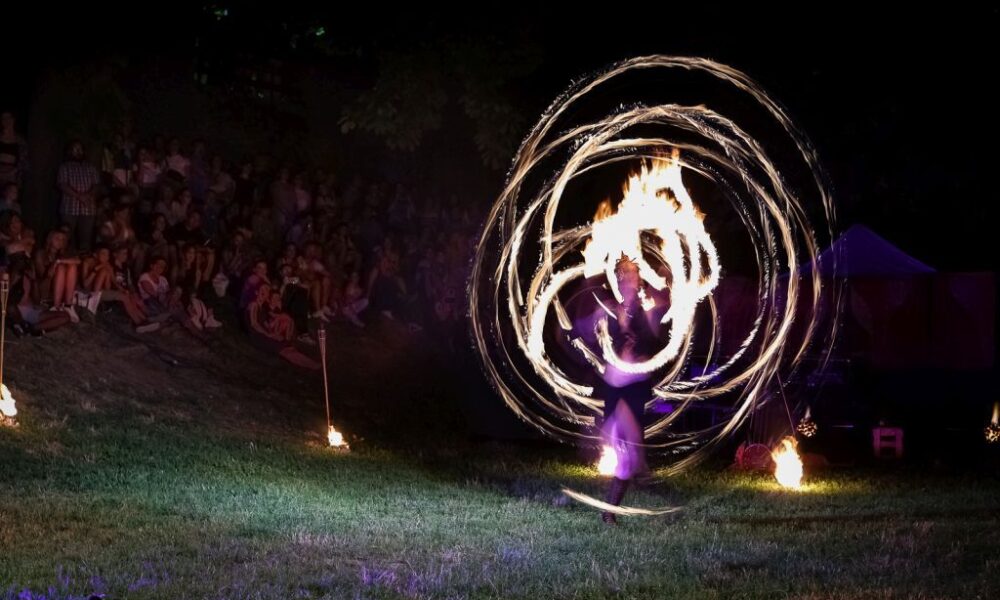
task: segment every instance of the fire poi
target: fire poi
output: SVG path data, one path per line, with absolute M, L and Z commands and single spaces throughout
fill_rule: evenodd
M 728 66 L 704 59 L 657 55 L 630 59 L 577 83 L 556 100 L 524 140 L 480 238 L 470 282 L 470 315 L 475 343 L 488 376 L 510 409 L 523 420 L 560 441 L 615 447 L 601 462 L 601 472 L 622 470 L 622 460 L 635 462 L 649 449 L 669 456 L 665 476 L 701 461 L 713 445 L 731 435 L 766 399 L 782 371 L 793 368 L 807 349 L 824 355 L 832 343 L 836 314 L 822 327 L 818 315 L 820 285 L 815 230 L 833 237 L 834 218 L 831 199 L 811 145 L 776 102 L 748 76 Z M 765 144 L 732 120 L 706 106 L 621 100 L 607 117 L 591 122 L 575 122 L 595 89 L 655 73 L 696 73 L 757 104 L 779 134 Z M 719 190 L 743 224 L 759 276 L 754 319 L 746 330 L 730 329 L 715 296 L 726 272 L 726 257 L 713 230 L 713 214 L 692 190 L 693 182 Z M 648 396 L 628 403 L 639 430 L 638 440 L 609 436 L 608 402 L 620 405 L 618 391 L 644 378 Z M 628 167 L 619 192 L 600 198 L 581 191 L 582 182 L 600 172 L 618 173 Z M 568 489 L 570 497 L 614 514 L 662 514 L 663 510 L 616 506 L 615 478 L 607 503 Z M 724 419 L 707 425 L 680 417 L 698 410 L 705 400 L 728 405 Z M 636 336 L 624 323 L 643 323 L 657 339 L 657 347 L 636 351 Z M 635 302 L 623 296 L 621 260 L 635 266 Z M 796 160 L 780 169 L 768 151 L 778 139 Z M 793 189 L 784 174 L 792 170 L 805 185 Z M 588 205 L 593 218 L 581 224 L 577 217 Z M 803 332 L 792 336 L 793 313 Z

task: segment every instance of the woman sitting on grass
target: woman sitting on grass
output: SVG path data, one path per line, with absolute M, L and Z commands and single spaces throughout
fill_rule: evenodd
M 311 316 L 327 323 L 334 314 L 330 306 L 332 285 L 332 278 L 321 258 L 322 254 L 322 246 L 314 241 L 305 245 L 303 254 L 299 259 L 297 274 L 303 282 L 309 286 L 309 291 L 312 311 Z
M 287 323 L 282 316 L 277 323 L 272 321 L 271 306 L 272 291 L 270 285 L 265 283 L 258 288 L 256 298 L 247 306 L 246 313 L 247 327 L 253 344 L 264 351 L 277 354 L 294 365 L 311 370 L 317 370 L 321 368 L 320 364 L 300 352 L 291 344 L 286 335 Z
M 26 262 L 22 261 L 9 265 L 10 284 L 8 300 L 8 305 L 12 307 L 10 314 L 13 329 L 19 337 L 27 333 L 37 335 L 63 327 L 70 322 L 69 315 L 65 311 L 48 310 L 35 304 L 32 299 L 33 281 L 28 275 L 30 267 Z
M 257 296 L 260 286 L 271 283 L 268 274 L 267 262 L 264 260 L 257 260 L 254 264 L 250 272 L 244 280 L 239 301 L 239 308 L 244 312 L 251 302 L 252 303 Z
M 46 246 L 40 251 L 35 253 L 35 272 L 37 280 L 36 299 L 41 304 L 50 303 L 53 309 L 65 312 L 73 323 L 79 322 L 79 318 L 73 307 L 79 272 L 80 262 L 79 258 L 68 256 L 66 250 L 68 239 L 66 232 L 59 230 L 54 230 L 47 235 Z
M 131 272 L 128 266 L 128 247 L 117 248 L 113 255 L 107 247 L 100 247 L 96 250 L 94 267 L 84 281 L 84 287 L 101 301 L 120 302 L 134 326 L 137 333 L 144 333 L 158 330 L 161 323 L 150 323 L 131 289 Z
M 181 302 L 181 288 L 172 288 L 164 274 L 167 267 L 166 258 L 157 257 L 152 260 L 148 269 L 140 278 L 138 284 L 138 290 L 142 303 L 142 307 L 150 322 L 160 323 L 172 320 L 179 322 L 191 331 L 196 331 L 187 314 Z
M 349 275 L 344 287 L 340 302 L 340 310 L 342 315 L 353 324 L 358 327 L 362 328 L 366 325 L 360 320 L 360 315 L 367 307 L 369 301 L 364 289 L 361 284 L 360 272 L 354 269 Z
M 182 247 L 180 260 L 174 271 L 174 284 L 181 289 L 181 298 L 193 326 L 198 329 L 221 327 L 222 323 L 215 319 L 213 312 L 198 296 L 198 288 L 203 279 L 203 263 L 198 254 L 198 248 L 193 244 L 187 244 Z
M 132 265 L 136 271 L 140 271 L 146 263 L 147 257 L 168 256 L 170 249 L 170 244 L 167 238 L 167 232 L 169 225 L 166 217 L 162 214 L 156 214 L 152 217 L 149 230 L 143 239 L 141 243 L 137 244 L 134 254 L 135 261 Z

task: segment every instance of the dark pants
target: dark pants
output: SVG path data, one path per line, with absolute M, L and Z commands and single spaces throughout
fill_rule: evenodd
M 94 237 L 95 215 L 68 215 L 64 214 L 62 217 L 63 224 L 69 229 L 69 246 L 81 252 L 89 252 Z

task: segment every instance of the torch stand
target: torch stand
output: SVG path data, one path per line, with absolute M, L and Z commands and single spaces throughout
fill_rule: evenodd
M 0 278 L 0 425 L 16 425 L 15 417 L 17 413 L 14 401 L 9 391 L 3 382 L 6 321 L 10 284 L 9 274 L 4 272 Z
M 324 327 L 320 327 L 317 332 L 317 337 L 320 350 L 324 389 L 324 396 L 326 412 L 327 428 L 327 438 L 330 447 L 341 451 L 349 451 L 349 446 L 343 438 L 342 434 L 336 430 L 332 422 L 329 394 L 326 343 L 326 331 Z

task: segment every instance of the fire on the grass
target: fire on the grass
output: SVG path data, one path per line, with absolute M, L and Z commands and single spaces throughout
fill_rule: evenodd
M 784 488 L 798 490 L 802 488 L 803 465 L 796 448 L 797 444 L 793 437 L 786 437 L 772 453 L 772 457 L 775 464 L 775 476 L 779 484 Z

